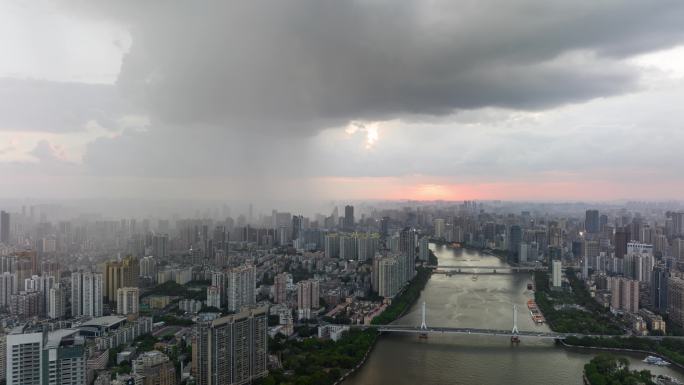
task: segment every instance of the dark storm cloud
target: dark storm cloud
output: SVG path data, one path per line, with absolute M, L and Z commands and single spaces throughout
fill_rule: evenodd
M 4 78 L 0 80 L 0 130 L 31 131 L 53 132 L 57 133 L 83 130 L 85 123 L 91 120 L 96 121 L 104 127 L 113 128 L 117 125 L 116 120 L 129 108 L 119 94 L 118 90 L 113 85 L 104 85 L 43 81 L 45 80 L 28 80 Z
M 521 109 L 543 109 L 562 104 L 626 92 L 635 88 L 640 75 L 619 60 L 627 56 L 663 48 L 683 41 L 684 2 L 673 0 L 655 2 L 635 1 L 411 1 L 256 1 L 237 2 L 217 1 L 187 2 L 124 2 L 76 3 L 131 26 L 133 44 L 123 64 L 118 84 L 127 96 L 167 123 L 178 124 L 202 123 L 242 130 L 261 129 L 290 135 L 345 123 L 353 119 L 383 119 L 414 114 L 440 115 L 463 109 L 493 106 Z

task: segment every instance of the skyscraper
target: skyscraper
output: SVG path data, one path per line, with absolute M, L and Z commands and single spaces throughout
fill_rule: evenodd
M 260 308 L 243 311 L 237 314 L 224 317 L 208 322 L 200 322 L 196 328 L 196 349 L 197 385 L 220 385 L 247 384 L 258 378 L 266 376 L 267 372 L 267 308 Z
M 346 205 L 348 206 L 345 206 L 344 229 L 348 231 L 352 231 L 353 230 L 355 225 L 354 212 L 354 206 L 350 205 Z
M 600 232 L 600 228 L 599 211 L 597 210 L 586 210 L 585 217 L 585 229 L 587 233 L 592 234 L 596 234 Z
M 250 265 L 245 265 L 229 270 L 226 274 L 226 293 L 228 310 L 237 312 L 246 306 L 254 306 L 256 302 L 256 270 L 254 266 Z
M 416 230 L 406 227 L 400 232 L 399 247 L 400 252 L 405 254 L 407 258 L 405 260 L 406 265 L 405 270 L 407 275 L 405 280 L 409 280 L 413 278 L 415 274 L 415 262 L 416 258 L 417 238 L 417 234 Z
M 9 245 L 10 237 L 10 214 L 5 211 L 0 211 L 0 243 L 5 243 L 3 244 Z
M 72 273 L 71 280 L 72 284 L 71 293 L 71 311 L 73 317 L 80 316 L 100 317 L 103 313 L 103 279 L 102 274 L 90 272 L 79 272 Z
M 667 312 L 668 294 L 668 286 L 669 272 L 665 266 L 660 265 L 653 268 L 650 289 L 651 305 L 653 309 L 661 313 Z
M 627 245 L 630 240 L 630 233 L 627 227 L 622 227 L 617 229 L 615 233 L 615 240 L 614 244 L 615 250 L 615 257 L 620 258 L 624 258 L 627 252 Z
M 522 239 L 522 228 L 518 225 L 511 225 L 509 233 L 509 240 L 508 244 L 509 248 L 509 254 L 511 258 L 514 262 L 518 262 L 520 246 Z

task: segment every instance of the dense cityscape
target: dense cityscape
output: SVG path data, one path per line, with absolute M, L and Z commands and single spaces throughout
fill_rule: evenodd
M 536 287 L 530 313 L 536 323 L 548 322 L 553 332 L 627 336 L 684 336 L 684 283 L 681 262 L 684 257 L 684 212 L 678 204 L 630 202 L 623 205 L 549 204 L 465 201 L 461 203 L 439 202 L 415 202 L 334 206 L 331 212 L 310 217 L 274 210 L 265 212 L 250 205 L 247 211 L 231 218 L 228 205 L 213 211 L 217 216 L 189 218 L 107 218 L 95 214 L 52 218 L 50 212 L 61 212 L 50 205 L 31 205 L 1 211 L 0 304 L 2 315 L 2 375 L 8 384 L 183 384 L 298 383 L 333 384 L 354 370 L 370 350 L 379 330 L 372 325 L 389 325 L 410 308 L 431 274 L 460 274 L 461 268 L 442 266 L 432 250 L 442 248 L 475 250 L 498 257 L 505 263 L 497 274 L 506 274 L 505 267 L 526 269 Z M 683 343 L 670 346 L 662 340 L 649 348 L 682 365 Z M 610 342 L 570 337 L 566 343 L 585 344 Z M 639 344 L 639 340 L 620 339 L 624 343 Z
M 175 0 L 0 0 L 0 385 L 684 385 L 684 107 L 684 1 L 506 0 L 187 1 Z

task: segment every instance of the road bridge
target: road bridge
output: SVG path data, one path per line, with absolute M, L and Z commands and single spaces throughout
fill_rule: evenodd
M 661 340 L 664 338 L 671 338 L 684 339 L 684 337 L 658 336 L 635 336 L 626 334 L 621 336 L 613 335 L 590 334 L 576 333 L 566 333 L 535 331 L 524 331 L 518 330 L 517 323 L 517 306 L 513 304 L 513 326 L 511 330 L 478 328 L 442 327 L 428 326 L 426 320 L 425 302 L 423 302 L 422 309 L 422 317 L 420 326 L 404 325 L 348 325 L 352 328 L 367 330 L 368 329 L 374 329 L 383 332 L 415 334 L 420 336 L 435 335 L 445 335 L 447 334 L 460 335 L 508 337 L 514 342 L 519 342 L 521 337 L 529 338 L 561 340 L 570 337 L 574 337 L 581 338 L 585 337 L 600 338 L 623 337 L 634 337 L 652 340 Z

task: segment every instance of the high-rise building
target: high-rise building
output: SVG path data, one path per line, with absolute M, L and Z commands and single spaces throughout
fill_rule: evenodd
M 254 266 L 250 265 L 245 265 L 229 270 L 226 274 L 226 293 L 228 310 L 237 312 L 246 306 L 254 306 L 256 302 L 256 270 Z
M 152 239 L 152 256 L 159 258 L 166 258 L 168 255 L 168 251 L 167 247 L 168 243 L 168 234 L 155 234 Z
M 407 257 L 405 261 L 407 265 L 405 268 L 407 273 L 406 280 L 409 280 L 413 278 L 415 274 L 415 266 L 417 243 L 417 233 L 415 229 L 410 228 L 406 227 L 400 232 L 399 247 L 400 252 L 406 255 Z
M 107 262 L 105 266 L 105 299 L 110 302 L 115 302 L 117 298 L 117 290 L 122 287 L 138 287 L 138 281 L 140 265 L 139 264 L 138 259 L 132 256 L 127 256 L 121 261 L 117 261 Z
M 598 234 L 600 231 L 600 219 L 598 210 L 586 210 L 585 217 L 585 229 L 587 233 L 592 234 Z
M 158 351 L 154 350 L 140 354 L 133 362 L 133 372 L 135 375 L 136 385 L 177 385 L 175 365 L 166 355 Z
M 522 228 L 518 225 L 513 225 L 510 227 L 509 234 L 508 246 L 510 256 L 513 261 L 518 262 L 519 255 L 520 245 L 522 241 Z
M 17 280 L 16 274 L 8 272 L 3 272 L 5 273 L 0 274 L 0 308 L 8 306 L 10 299 L 11 295 L 16 294 L 18 289 Z
M 156 279 L 157 271 L 157 259 L 153 256 L 148 256 L 141 258 L 139 263 L 140 267 L 139 271 L 140 277 L 148 278 L 153 280 Z
M 404 282 L 403 264 L 397 256 L 388 256 L 377 259 L 377 268 L 378 272 L 377 277 L 378 295 L 387 298 L 394 297 L 400 290 Z
M 32 333 L 30 334 L 8 334 L 6 344 L 6 379 L 7 385 L 43 385 L 42 381 L 42 352 L 44 344 L 44 337 L 43 333 Z
M 556 288 L 557 288 L 561 287 L 562 283 L 562 262 L 559 260 L 554 260 L 552 263 L 552 286 Z
M 312 314 L 310 310 L 319 308 L 319 297 L 320 299 L 319 282 L 316 280 L 311 279 L 309 280 L 301 281 L 297 283 L 297 287 L 298 315 L 299 319 L 310 319 Z
M 124 287 L 117 290 L 117 313 L 123 315 L 137 315 L 139 311 L 139 289 L 136 287 Z
M 381 218 L 380 223 L 380 234 L 383 239 L 387 237 L 389 234 L 389 226 L 390 218 L 386 216 L 385 216 Z
M 379 247 L 380 240 L 377 234 L 357 234 L 357 244 L 358 248 L 357 257 L 359 262 L 364 262 L 368 260 L 373 258 Z
M 216 286 L 208 286 L 206 290 L 207 299 L 205 304 L 209 307 L 214 307 L 220 310 L 222 306 L 221 297 L 221 289 Z
M 651 307 L 656 311 L 660 313 L 664 313 L 667 311 L 668 297 L 668 290 L 669 270 L 664 266 L 660 265 L 653 268 L 651 282 L 650 291 Z
M 72 273 L 71 280 L 72 284 L 71 291 L 71 307 L 72 317 L 80 316 L 99 317 L 103 315 L 103 278 L 101 273 L 85 272 L 80 271 Z
M 9 309 L 11 314 L 25 318 L 29 318 L 39 316 L 43 313 L 43 297 L 40 291 L 34 291 L 30 292 L 23 291 L 12 295 L 10 297 Z
M 618 310 L 622 310 L 633 313 L 639 312 L 639 282 L 635 280 L 622 277 L 608 277 L 608 287 L 611 292 L 611 308 Z
M 7 371 L 6 375 L 7 385 L 86 385 L 86 352 L 83 338 L 77 336 L 78 331 L 74 329 L 61 329 L 48 333 L 8 334 L 7 339 L 6 357 L 7 363 Z
M 243 311 L 237 314 L 224 317 L 208 322 L 201 322 L 196 327 L 196 339 L 193 348 L 193 364 L 197 366 L 197 385 L 221 385 L 248 384 L 257 379 L 267 375 L 267 308 L 260 308 Z
M 631 238 L 629 229 L 627 227 L 623 227 L 617 229 L 615 233 L 615 240 L 614 244 L 615 250 L 615 257 L 620 259 L 624 257 L 627 253 L 627 246 Z
M 324 241 L 324 254 L 326 258 L 336 258 L 340 256 L 340 239 L 337 234 L 326 234 Z
M 673 230 L 673 232 L 675 236 L 684 236 L 684 212 L 675 212 L 671 214 Z
M 47 314 L 49 318 L 55 319 L 64 317 L 66 314 L 66 293 L 59 283 L 57 283 L 49 290 L 48 295 L 48 303 Z
M 668 281 L 668 288 L 667 305 L 669 320 L 677 325 L 681 327 L 684 326 L 684 278 L 676 276 L 671 276 Z
M 423 236 L 419 241 L 419 259 L 423 262 L 428 262 L 430 253 L 429 246 L 429 239 L 427 236 Z
M 283 272 L 276 275 L 274 279 L 274 302 L 278 304 L 282 304 L 286 302 L 287 298 L 287 285 L 289 277 L 287 273 Z
M 435 238 L 436 238 L 440 239 L 445 238 L 445 228 L 446 226 L 445 219 L 440 218 L 436 218 L 435 220 L 434 218 L 434 232 Z
M 10 214 L 5 211 L 0 211 L 0 243 L 4 243 L 5 245 L 9 245 L 10 241 Z
M 350 205 L 346 205 L 348 206 L 345 206 L 344 229 L 348 231 L 352 231 L 353 230 L 355 225 L 354 210 L 354 206 Z

